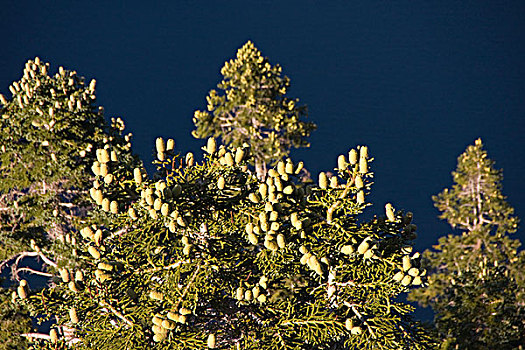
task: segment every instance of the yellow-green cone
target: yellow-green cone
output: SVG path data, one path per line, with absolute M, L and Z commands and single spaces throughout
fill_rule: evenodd
M 277 244 L 279 248 L 284 249 L 286 247 L 286 243 L 285 238 L 283 234 L 278 234 L 276 240 L 277 240 Z
M 18 286 L 17 288 L 17 292 L 20 299 L 24 299 L 27 298 L 27 294 L 24 286 Z
M 357 175 L 355 179 L 355 187 L 358 189 L 362 189 L 364 186 L 363 180 L 361 176 L 359 175 Z
M 265 198 L 267 194 L 268 190 L 268 185 L 265 183 L 261 183 L 259 186 L 259 192 L 263 198 Z
M 170 312 L 167 313 L 167 318 L 176 322 L 179 322 L 180 315 L 178 313 L 170 311 Z
M 231 167 L 232 166 L 235 164 L 232 154 L 229 152 L 227 153 L 226 153 L 224 157 L 225 163 L 226 165 Z
M 73 324 L 77 324 L 79 321 L 76 310 L 73 306 L 69 311 L 70 319 Z
M 416 276 L 416 278 L 415 276 L 412 282 L 412 285 L 421 285 L 422 283 L 421 277 L 420 276 Z
M 50 330 L 50 342 L 54 344 L 58 342 L 58 333 L 56 329 L 54 328 Z
M 102 205 L 101 205 L 103 210 L 107 212 L 111 211 L 110 210 L 110 202 L 108 198 L 104 198 L 102 201 Z
M 209 334 L 207 338 L 207 345 L 209 349 L 214 349 L 216 346 L 216 339 L 215 334 L 211 333 L 213 334 Z
M 248 234 L 248 239 L 251 244 L 256 245 L 258 244 L 258 238 L 255 234 L 251 233 Z
M 140 169 L 139 168 L 135 168 L 133 173 L 134 175 L 134 180 L 138 186 L 139 185 L 142 183 L 142 173 Z
M 104 163 L 100 165 L 100 171 L 99 175 L 104 176 L 106 176 L 108 173 L 108 168 L 106 164 Z
M 402 261 L 403 271 L 408 271 L 412 267 L 411 262 L 410 256 L 406 255 L 404 257 L 403 255 Z
M 339 155 L 338 158 L 338 170 L 340 171 L 344 171 L 346 169 L 347 165 L 346 160 L 344 155 Z
M 322 171 L 319 175 L 319 187 L 323 189 L 326 189 L 328 185 L 328 180 L 326 174 L 323 172 Z
M 161 207 L 161 214 L 164 216 L 168 216 L 169 214 L 169 204 L 167 203 L 163 203 Z
M 387 203 L 385 206 L 386 215 L 388 220 L 391 221 L 395 221 L 395 218 L 394 211 L 393 207 L 391 203 Z
M 167 336 L 167 334 L 165 333 L 155 333 L 153 337 L 153 341 L 156 342 L 160 342 L 164 340 Z
M 408 275 L 405 275 L 401 281 L 401 283 L 403 286 L 407 286 L 411 283 L 412 279 L 412 277 Z
M 223 190 L 225 186 L 225 180 L 223 176 L 220 176 L 217 183 L 217 186 L 219 190 Z
M 369 249 L 369 245 L 368 240 L 364 239 L 359 245 L 357 250 L 359 254 L 363 254 Z
M 291 161 L 287 161 L 285 168 L 286 173 L 291 175 L 292 174 L 294 173 L 294 166 L 292 162 Z
M 236 291 L 236 299 L 240 301 L 243 300 L 244 296 L 244 288 L 240 287 L 238 287 Z
M 364 192 L 363 190 L 359 190 L 357 194 L 357 196 L 356 200 L 357 204 L 363 204 L 365 203 L 365 199 Z
M 235 163 L 238 164 L 243 160 L 244 156 L 245 153 L 243 149 L 239 147 L 240 148 L 237 148 L 235 155 Z
M 362 174 L 364 174 L 368 172 L 368 162 L 366 158 L 360 158 L 359 163 L 359 172 Z
M 149 297 L 152 299 L 162 301 L 164 299 L 164 295 L 161 293 L 156 291 L 152 291 L 149 293 Z
M 157 153 L 162 153 L 166 151 L 165 143 L 162 137 L 158 137 L 156 140 L 156 149 Z
M 63 268 L 61 269 L 60 270 L 60 275 L 63 282 L 66 283 L 70 281 L 69 270 L 68 272 L 67 268 Z
M 113 174 L 109 174 L 104 177 L 104 182 L 109 185 L 110 184 L 112 183 L 114 179 L 114 175 Z
M 115 201 L 111 201 L 110 206 L 110 212 L 114 214 L 118 214 L 118 203 Z
M 341 253 L 346 254 L 344 255 L 349 255 L 353 253 L 354 253 L 354 249 L 352 245 L 346 245 L 342 247 L 341 248 Z
M 250 201 L 256 204 L 260 201 L 258 196 L 254 193 L 250 193 L 248 197 Z
M 346 319 L 345 324 L 345 328 L 350 331 L 354 326 L 353 321 L 352 319 Z
M 408 270 L 408 274 L 413 277 L 419 276 L 420 272 L 416 267 L 413 267 Z
M 172 151 L 174 149 L 175 145 L 175 141 L 171 138 L 167 140 L 166 149 L 168 151 Z
M 356 164 L 357 162 L 358 155 L 356 150 L 355 149 L 351 149 L 349 152 L 349 162 L 352 166 Z
M 277 173 L 278 171 L 279 175 L 283 175 L 286 174 L 286 167 L 284 162 L 283 161 L 279 161 L 277 165 Z
M 68 288 L 72 291 L 76 293 L 77 292 L 79 291 L 77 287 L 77 285 L 74 281 L 70 281 L 68 284 Z
M 351 334 L 354 335 L 358 335 L 362 333 L 362 331 L 361 327 L 357 326 L 356 326 L 351 329 Z
M 402 271 L 398 271 L 393 277 L 393 280 L 397 282 L 400 282 L 404 277 L 404 273 Z
M 293 194 L 294 190 L 294 189 L 293 185 L 289 185 L 287 186 L 283 189 L 283 193 L 288 194 L 286 195 L 290 195 Z
M 186 308 L 183 307 L 179 309 L 179 313 L 184 316 L 192 314 L 192 311 Z
M 100 253 L 95 247 L 91 246 L 89 246 L 88 249 L 88 253 L 95 259 L 100 259 Z
M 213 137 L 209 137 L 207 141 L 206 151 L 208 154 L 212 154 L 215 153 L 216 149 L 216 142 L 214 138 Z
M 171 322 L 167 320 L 163 320 L 161 324 L 161 325 L 164 329 L 171 330 L 175 328 L 175 325 Z

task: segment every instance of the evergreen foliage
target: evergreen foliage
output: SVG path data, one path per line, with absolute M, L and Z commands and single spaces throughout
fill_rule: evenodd
M 27 63 L 23 80 L 13 83 L 11 100 L 3 97 L 0 170 L 2 203 L 1 238 L 6 248 L 4 258 L 16 257 L 13 277 L 19 281 L 15 291 L 3 294 L 17 303 L 5 305 L 1 313 L 19 321 L 26 307 L 41 320 L 50 319 L 56 321 L 49 334 L 32 334 L 32 349 L 84 348 L 89 349 L 205 349 L 425 349 L 433 346 L 432 338 L 410 315 L 414 308 L 398 300 L 401 293 L 425 282 L 425 269 L 421 267 L 419 253 L 411 250 L 416 228 L 411 222 L 412 216 L 386 205 L 385 214 L 364 222 L 361 218 L 373 182 L 367 146 L 361 146 L 338 158 L 334 177 L 321 172 L 318 185 L 300 178 L 303 164 L 281 159 L 261 178 L 261 164 L 285 157 L 290 145 L 300 146 L 314 125 L 297 123 L 302 111 L 283 96 L 289 80 L 280 77 L 280 68 L 266 65 L 276 101 L 269 104 L 275 116 L 292 119 L 277 125 L 284 140 L 265 147 L 254 141 L 218 146 L 214 138 L 208 139 L 203 160 L 199 163 L 191 152 L 184 155 L 174 149 L 174 140 L 156 139 L 157 173 L 149 177 L 138 160 L 132 156 L 129 135 L 122 137 L 123 123 L 119 118 L 108 126 L 94 103 L 94 83 L 87 85 L 75 73 L 60 69 L 54 77 L 47 76 L 48 66 L 36 59 Z M 40 291 L 30 287 L 20 274 L 27 271 L 17 267 L 20 258 L 29 255 L 45 261 L 45 271 L 28 271 L 51 277 L 48 287 Z M 249 67 L 248 61 L 265 62 L 249 42 L 240 52 L 236 65 Z M 258 147 L 268 150 L 274 147 L 274 158 L 264 158 Z M 268 138 L 272 131 L 251 130 L 256 139 L 259 131 Z M 246 87 L 245 94 L 254 98 L 258 94 Z M 304 129 L 295 134 L 294 123 Z M 238 110 L 239 119 L 247 116 Z M 14 261 L 4 260 L 3 267 Z
M 138 161 L 131 154 L 130 134 L 123 137 L 124 123 L 120 118 L 112 119 L 111 125 L 105 121 L 101 107 L 95 106 L 95 80 L 85 85 L 84 78 L 61 67 L 56 75 L 49 75 L 49 65 L 36 58 L 26 63 L 22 78 L 10 86 L 11 99 L 0 95 L 1 108 L 0 131 L 0 270 L 10 267 L 14 281 L 19 281 L 29 272 L 49 276 L 62 265 L 75 265 L 80 263 L 75 250 L 68 248 L 78 240 L 78 226 L 84 224 L 90 214 L 92 206 L 88 190 L 92 185 L 94 177 L 89 170 L 97 156 L 94 151 L 99 148 L 108 148 L 113 156 L 136 165 Z M 11 333 L 15 324 L 21 324 L 16 309 L 7 306 L 12 293 L 2 292 L 1 296 L 2 304 L 1 337 L 16 339 Z M 20 266 L 25 257 L 39 258 L 44 262 L 43 271 Z M 18 329 L 18 333 L 26 333 L 30 330 L 24 322 L 25 327 Z M 100 215 L 96 220 L 103 222 L 107 219 Z
M 29 247 L 31 239 L 38 245 L 45 246 L 56 239 L 63 241 L 66 234 L 71 233 L 80 218 L 86 215 L 86 211 L 91 204 L 87 200 L 87 189 L 91 184 L 92 177 L 87 170 L 96 158 L 94 150 L 108 145 L 122 157 L 128 157 L 130 151 L 129 134 L 125 139 L 119 135 L 125 126 L 120 118 L 114 119 L 111 126 L 105 122 L 101 108 L 95 106 L 95 80 L 86 86 L 83 77 L 77 76 L 76 72 L 59 68 L 59 72 L 53 76 L 48 75 L 49 64 L 36 59 L 27 62 L 21 80 L 13 83 L 10 87 L 13 97 L 9 100 L 2 96 L 3 104 L 0 126 L 0 203 L 1 207 L 0 236 L 2 243 L 1 260 L 5 259 Z
M 12 290 L 4 289 L 0 289 L 0 350 L 13 350 L 27 348 L 28 344 L 25 338 L 19 336 L 21 333 L 25 333 L 31 331 L 31 323 L 27 309 L 13 300 Z
M 173 148 L 174 141 L 157 138 L 157 173 L 150 179 L 142 168 L 110 167 L 109 174 L 115 175 L 110 184 L 97 175 L 98 186 L 91 190 L 100 210 L 112 213 L 108 225 L 87 225 L 81 231 L 82 237 L 73 248 L 84 263 L 81 268 L 65 266 L 65 272 L 53 287 L 19 301 L 30 304 L 34 313 L 56 315 L 58 332 L 57 347 L 73 343 L 82 348 L 99 349 L 198 349 L 207 348 L 244 349 L 425 349 L 433 344 L 428 335 L 409 315 L 414 308 L 396 299 L 401 293 L 425 281 L 425 271 L 420 267 L 419 254 L 412 251 L 411 241 L 415 235 L 410 213 L 395 212 L 390 204 L 386 206 L 386 215 L 363 223 L 358 217 L 368 205 L 364 199 L 371 187 L 370 159 L 365 145 L 351 150 L 348 157 L 340 155 L 335 176 L 329 179 L 321 172 L 318 185 L 300 182 L 297 175 L 303 167 L 302 163 L 294 164 L 291 160 L 281 161 L 269 171 L 265 182 L 259 181 L 249 166 L 252 155 L 250 148 L 218 146 L 213 138 L 208 139 L 204 160 L 199 163 L 191 152 L 183 156 Z M 34 344 L 35 348 L 49 347 L 49 341 Z
M 287 156 L 291 147 L 306 147 L 310 144 L 305 140 L 316 127 L 314 123 L 302 121 L 307 115 L 306 106 L 298 106 L 299 100 L 286 97 L 286 93 L 290 87 L 290 81 L 288 77 L 282 75 L 282 68 L 278 65 L 272 66 L 267 58 L 262 56 L 260 51 L 249 40 L 237 53 L 236 58 L 225 63 L 221 70 L 224 79 L 217 85 L 218 90 L 211 90 L 207 97 L 207 111 L 196 110 L 193 120 L 196 128 L 192 133 L 196 138 L 220 137 L 225 145 L 240 147 L 248 143 L 252 150 L 253 156 L 250 161 L 256 166 L 258 177 L 263 180 L 266 175 L 267 164 L 273 164 Z
M 525 344 L 525 302 L 524 255 L 517 252 L 520 242 L 507 236 L 517 230 L 518 220 L 514 215 L 514 210 L 506 201 L 501 191 L 502 172 L 494 168 L 494 162 L 488 158 L 480 138 L 459 157 L 457 169 L 453 173 L 454 186 L 433 197 L 435 205 L 441 212 L 440 218 L 447 220 L 452 227 L 461 231 L 461 235 L 450 235 L 440 238 L 438 245 L 434 246 L 435 251 L 426 251 L 424 255 L 429 274 L 427 288 L 418 289 L 411 292 L 410 298 L 425 306 L 430 305 L 436 313 L 435 324 L 443 340 L 443 349 L 515 349 Z

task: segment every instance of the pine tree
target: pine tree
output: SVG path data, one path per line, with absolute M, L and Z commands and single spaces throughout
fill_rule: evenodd
M 110 213 L 111 219 L 107 225 L 87 225 L 81 229 L 82 237 L 74 248 L 85 262 L 82 268 L 67 268 L 67 279 L 42 292 L 18 300 L 31 306 L 34 313 L 54 315 L 58 321 L 50 342 L 42 341 L 35 344 L 35 348 L 62 347 L 70 343 L 89 349 L 214 349 L 424 349 L 433 345 L 429 336 L 410 316 L 411 306 L 397 300 L 399 295 L 413 286 L 425 283 L 425 270 L 421 268 L 419 254 L 411 250 L 416 228 L 411 222 L 412 214 L 394 210 L 391 204 L 386 205 L 386 214 L 364 222 L 358 217 L 368 205 L 365 199 L 371 188 L 370 158 L 367 147 L 361 146 L 339 157 L 335 175 L 329 180 L 324 172 L 319 175 L 319 184 L 306 184 L 297 178 L 304 165 L 287 159 L 269 170 L 265 181 L 260 181 L 248 166 L 253 156 L 248 148 L 218 146 L 213 138 L 208 139 L 204 159 L 200 164 L 192 153 L 182 154 L 174 149 L 174 141 L 157 138 L 157 174 L 148 177 L 143 168 L 120 169 L 110 184 L 97 177 L 99 185 L 91 190 L 101 210 Z
M 424 255 L 429 272 L 428 287 L 414 290 L 409 297 L 425 306 L 430 305 L 436 313 L 435 324 L 444 342 L 442 348 L 473 349 L 515 349 L 525 344 L 525 286 L 523 272 L 525 267 L 523 255 L 516 252 L 520 242 L 507 236 L 517 230 L 518 220 L 514 215 L 514 210 L 506 201 L 501 191 L 502 172 L 494 168 L 494 162 L 488 158 L 480 138 L 459 157 L 457 169 L 453 173 L 454 186 L 433 197 L 435 205 L 441 212 L 440 218 L 445 219 L 455 229 L 460 231 L 461 235 L 450 235 L 440 238 L 433 251 L 426 251 Z
M 89 219 L 92 205 L 88 191 L 94 178 L 90 172 L 93 162 L 102 156 L 94 150 L 106 148 L 105 155 L 112 158 L 118 157 L 122 162 L 139 163 L 130 153 L 130 135 L 123 136 L 124 124 L 121 118 L 112 119 L 111 125 L 104 120 L 102 108 L 95 105 L 95 80 L 85 85 L 84 78 L 61 67 L 56 75 L 49 75 L 49 65 L 36 58 L 26 63 L 22 78 L 10 85 L 11 99 L 0 95 L 1 108 L 0 131 L 0 270 L 10 267 L 14 281 L 24 283 L 24 275 L 33 274 L 50 276 L 63 265 L 81 265 L 75 251 L 70 249 L 79 238 L 78 225 L 83 225 Z M 11 292 L 5 290 L 1 292 L 2 306 L 2 332 L 10 332 L 4 336 L 15 340 L 12 333 L 13 323 L 24 312 L 6 306 L 11 299 Z M 44 262 L 43 269 L 38 270 L 22 267 L 24 257 L 37 258 Z M 25 327 L 17 333 L 27 333 L 29 328 Z M 96 219 L 102 223 L 106 219 L 101 216 Z
M 220 137 L 223 143 L 235 147 L 241 147 L 245 144 L 250 144 L 253 154 L 252 161 L 255 165 L 259 179 L 265 179 L 268 164 L 273 164 L 287 156 L 291 147 L 305 147 L 309 146 L 306 139 L 316 127 L 314 123 L 302 121 L 307 115 L 306 106 L 298 106 L 299 101 L 285 96 L 290 87 L 290 81 L 288 77 L 282 75 L 282 68 L 278 65 L 272 65 L 249 40 L 243 47 L 238 50 L 236 58 L 225 63 L 221 70 L 224 79 L 217 85 L 219 91 L 211 90 L 207 97 L 207 111 L 196 110 L 193 120 L 196 127 L 192 134 L 197 138 Z

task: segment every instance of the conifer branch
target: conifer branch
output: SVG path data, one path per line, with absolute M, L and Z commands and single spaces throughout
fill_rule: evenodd
M 339 206 L 343 203 L 342 202 L 341 200 L 345 198 L 350 190 L 350 188 L 355 182 L 355 176 L 353 176 L 351 180 L 352 181 L 348 181 L 343 192 L 342 192 L 338 198 L 330 207 L 327 211 L 327 217 L 326 221 L 328 224 L 332 224 L 332 219 L 333 213 L 337 208 Z
M 36 270 L 27 267 L 24 267 L 16 269 L 14 275 L 17 276 L 19 272 L 23 272 L 26 271 L 32 274 L 35 274 L 48 277 L 52 277 L 55 276 L 51 273 L 48 273 Z
M 78 207 L 78 206 L 72 203 L 65 203 L 62 202 L 58 203 L 58 205 L 69 208 Z
M 373 338 L 377 338 L 376 337 L 375 333 L 372 328 L 364 318 L 360 312 L 356 309 L 356 305 L 354 304 L 350 304 L 346 302 L 344 302 L 345 305 L 351 308 L 354 313 L 364 325 L 366 325 L 369 331 Z
M 39 339 L 50 340 L 51 338 L 49 334 L 41 333 L 25 333 L 19 335 L 23 337 L 30 338 Z
M 188 263 L 191 261 L 187 259 L 186 260 L 182 260 L 172 264 L 165 266 L 158 267 L 152 268 L 146 270 L 138 271 L 141 273 L 152 273 L 157 272 L 163 270 L 175 269 L 183 264 Z
M 102 307 L 107 308 L 116 316 L 122 320 L 131 327 L 132 327 L 135 325 L 121 313 L 114 308 L 113 306 L 108 303 L 104 301 L 100 301 L 99 304 Z
M 182 300 L 185 296 L 189 289 L 189 288 L 197 276 L 200 269 L 203 265 L 201 260 L 197 265 L 197 266 L 189 281 L 187 283 L 185 288 L 183 292 L 176 303 L 174 307 L 175 309 L 178 308 L 179 305 Z M 203 264 L 206 265 L 207 265 L 207 263 Z
M 29 252 L 25 251 L 18 254 L 4 261 L 0 267 L 12 259 L 16 257 L 15 262 L 13 266 L 13 271 L 14 271 L 22 259 L 26 257 L 34 257 L 36 256 L 42 258 L 43 261 L 49 265 L 55 267 L 56 269 L 57 265 L 54 261 L 53 261 L 46 257 L 41 251 L 39 252 Z
M 41 252 L 35 252 L 37 253 L 36 255 L 40 257 L 45 263 L 56 268 L 57 268 L 57 264 L 53 261 L 48 258 L 40 251 Z

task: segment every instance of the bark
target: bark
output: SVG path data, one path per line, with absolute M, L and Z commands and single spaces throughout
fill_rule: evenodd
M 265 179 L 267 171 L 266 163 L 260 159 L 256 159 L 255 161 L 255 165 L 257 178 L 261 181 L 265 181 Z

